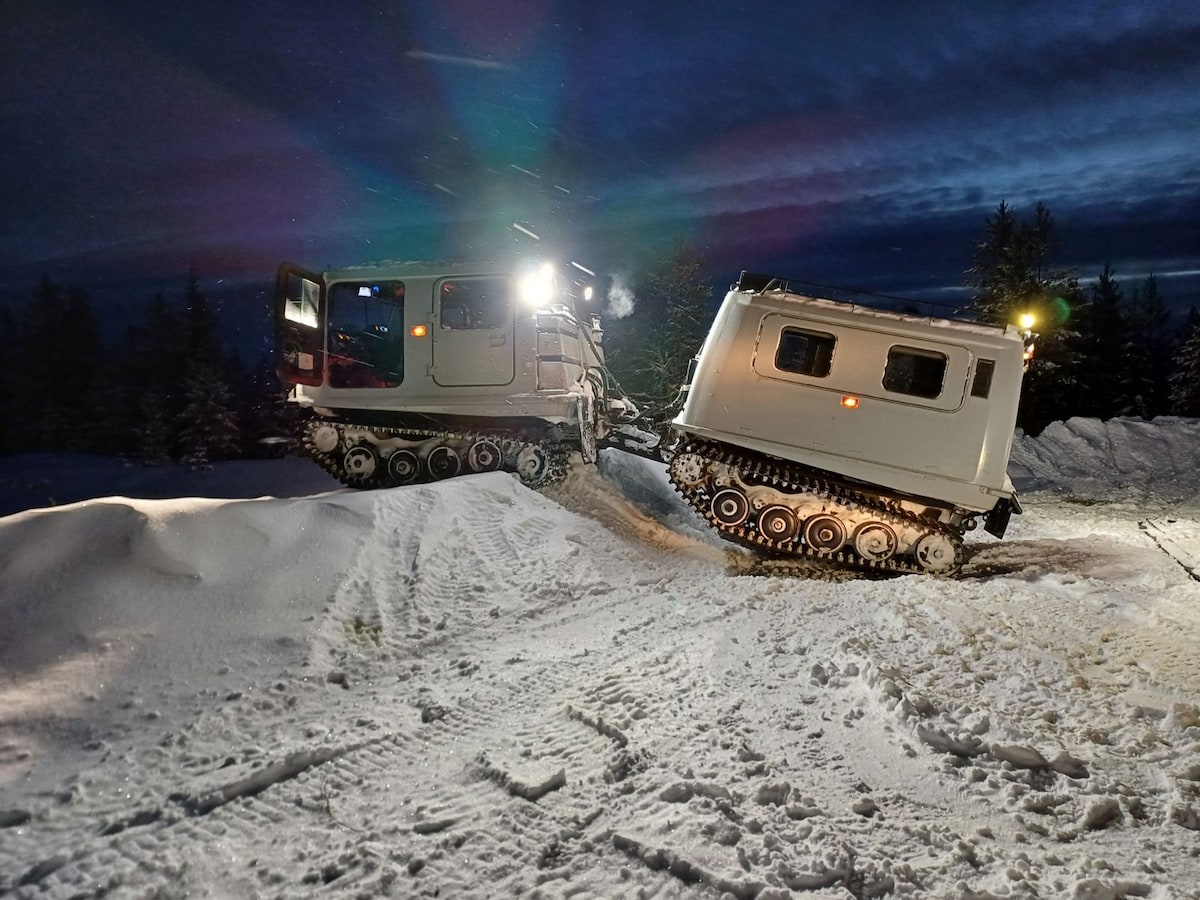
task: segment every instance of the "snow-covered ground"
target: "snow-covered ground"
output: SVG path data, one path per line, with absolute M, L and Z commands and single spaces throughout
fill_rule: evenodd
M 1015 443 L 1011 470 L 1026 507 L 1003 542 L 976 536 L 964 578 L 800 578 L 755 574 L 744 553 L 710 534 L 671 491 L 661 466 L 613 452 L 540 494 L 502 473 L 377 492 L 345 492 L 305 461 L 225 464 L 208 473 L 146 472 L 98 462 L 84 482 L 66 483 L 78 466 L 53 457 L 4 459 L 0 477 L 9 512 L 30 497 L 63 503 L 0 517 L 0 893 L 21 897 L 686 897 L 781 898 L 1200 897 L 1200 584 L 1189 572 L 1200 551 L 1200 421 L 1161 419 L 1154 422 L 1072 420 Z

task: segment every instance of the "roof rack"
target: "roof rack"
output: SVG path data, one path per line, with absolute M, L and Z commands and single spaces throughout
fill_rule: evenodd
M 949 319 L 1003 328 L 1008 325 L 971 307 L 955 306 L 911 298 L 831 286 L 743 270 L 732 288 L 737 291 L 755 293 L 796 293 L 815 298 L 850 304 L 856 306 L 933 319 Z

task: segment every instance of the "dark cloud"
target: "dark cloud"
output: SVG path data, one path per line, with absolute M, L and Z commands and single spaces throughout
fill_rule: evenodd
M 198 259 L 215 278 L 266 278 L 285 256 L 318 265 L 400 256 L 477 254 L 505 240 L 505 226 L 519 220 L 565 244 L 593 242 L 596 253 L 632 259 L 679 235 L 695 241 L 722 270 L 770 265 L 860 285 L 936 290 L 960 283 L 974 237 L 1000 199 L 1026 210 L 1045 200 L 1068 235 L 1073 264 L 1094 265 L 1117 253 L 1132 268 L 1200 268 L 1196 237 L 1200 175 L 1194 152 L 1200 137 L 1200 10 L 1193 5 L 993 2 L 908 4 L 863 0 L 849 16 L 843 4 L 591 3 L 545 0 L 448 1 L 436 4 L 331 4 L 275 0 L 194 4 L 60 2 L 10 4 L 0 16 L 6 53 L 0 60 L 0 123 L 6 146 L 0 190 L 0 282 L 12 284 L 38 270 L 173 275 Z

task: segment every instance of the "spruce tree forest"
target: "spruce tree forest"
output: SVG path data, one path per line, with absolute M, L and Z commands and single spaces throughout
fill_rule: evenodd
M 217 460 L 274 456 L 292 452 L 300 413 L 284 402 L 286 391 L 274 374 L 273 359 L 246 361 L 222 341 L 217 315 L 195 272 L 188 272 L 179 297 L 150 296 L 139 319 L 115 338 L 106 338 L 86 290 L 43 278 L 25 303 L 0 307 L 0 326 L 9 338 L 6 365 L 0 368 L 0 454 L 48 451 L 105 454 L 153 464 L 175 462 L 202 468 Z M 1054 267 L 1059 238 L 1050 211 L 1040 203 L 1027 220 L 1003 202 L 987 220 L 968 273 L 974 312 L 985 321 L 1015 322 L 1020 313 L 1033 312 L 1039 337 L 1035 359 L 1026 374 L 1018 426 L 1035 435 L 1051 422 L 1075 416 L 1096 418 L 1178 416 L 1200 417 L 1200 310 L 1173 316 L 1154 276 L 1132 284 L 1106 266 L 1095 283 L 1083 286 L 1074 272 Z M 703 276 L 703 259 L 686 244 L 679 244 L 633 277 L 631 314 L 605 320 L 607 363 L 624 389 L 651 409 L 669 402 L 684 379 L 689 360 L 699 348 L 721 296 Z

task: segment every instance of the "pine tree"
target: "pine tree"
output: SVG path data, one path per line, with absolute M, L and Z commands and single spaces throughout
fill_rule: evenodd
M 208 365 L 219 364 L 221 357 L 221 346 L 218 338 L 216 315 L 205 293 L 200 290 L 198 276 L 194 268 L 189 268 L 184 300 L 187 340 L 186 351 L 188 360 Z
M 237 383 L 240 387 L 235 392 L 239 420 L 242 424 L 243 444 L 247 455 L 258 457 L 280 457 L 295 452 L 297 448 L 297 436 L 301 419 L 301 408 L 286 401 L 290 389 L 281 385 L 270 361 L 264 361 L 260 368 Z
M 999 323 L 1015 324 L 1021 314 L 1028 312 L 1035 316 L 1038 336 L 1036 355 L 1025 377 L 1018 424 L 1029 433 L 1037 433 L 1049 422 L 1075 414 L 1083 355 L 1082 338 L 1078 328 L 1080 314 L 1087 304 L 1074 275 L 1051 267 L 1058 245 L 1053 219 L 1045 205 L 1038 203 L 1032 224 L 1023 223 L 1003 201 L 985 225 L 985 238 L 977 244 L 974 261 L 968 272 L 975 290 L 973 304 L 984 319 Z
M 182 383 L 187 364 L 184 320 L 169 300 L 160 291 L 146 303 L 140 319 L 125 329 L 114 353 L 108 392 L 115 408 L 111 416 L 123 433 L 123 440 L 118 451 L 146 459 L 146 430 L 164 429 L 161 440 L 168 449 L 174 446 L 178 429 L 178 415 L 183 407 Z M 148 415 L 162 418 L 162 422 L 147 422 Z M 158 450 L 149 455 L 158 456 Z
M 654 405 L 664 405 L 672 399 L 685 378 L 689 362 L 699 349 L 710 322 L 711 285 L 700 276 L 703 259 L 686 244 L 677 243 L 638 279 L 637 302 L 632 316 L 609 325 L 609 366 L 630 393 Z
M 86 291 L 73 287 L 62 288 L 47 277 L 41 280 L 15 329 L 12 354 L 6 363 L 13 367 L 12 379 L 14 416 L 19 423 L 25 450 L 35 449 L 81 451 L 94 449 L 95 437 L 92 411 L 100 363 L 107 357 L 100 336 L 99 324 Z
M 184 385 L 185 405 L 179 417 L 181 427 L 179 437 L 182 461 L 193 469 L 208 468 L 214 460 L 239 455 L 239 430 L 234 412 L 231 393 L 214 367 L 193 362 L 189 366 Z
M 145 391 L 140 400 L 140 421 L 136 429 L 137 444 L 136 451 L 138 457 L 147 465 L 158 465 L 170 461 L 172 438 L 175 432 L 169 412 L 166 398 L 160 389 L 152 387 Z
M 1113 417 L 1120 407 L 1119 396 L 1127 374 L 1123 367 L 1126 338 L 1125 320 L 1121 310 L 1122 292 L 1110 265 L 1106 263 L 1104 269 L 1092 289 L 1086 317 L 1085 350 L 1088 361 L 1082 380 L 1084 406 L 1079 407 L 1078 414 L 1105 419 Z
M 1169 380 L 1171 409 L 1174 414 L 1189 417 L 1200 417 L 1200 313 L 1194 307 L 1190 312 L 1183 333 L 1182 341 L 1174 359 L 1174 368 Z
M 1134 415 L 1149 419 L 1169 412 L 1168 385 L 1169 363 L 1174 350 L 1170 329 L 1170 313 L 1158 290 L 1156 278 L 1152 274 L 1135 292 L 1123 316 L 1126 336 L 1123 351 L 1122 384 L 1118 392 L 1117 415 Z
M 1067 273 L 1049 270 L 1051 259 L 1058 246 L 1053 219 L 1047 207 L 1041 203 L 1037 204 L 1032 225 L 1022 222 L 1003 200 L 985 226 L 985 238 L 977 244 L 973 265 L 968 270 L 975 288 L 974 306 L 986 318 L 1001 323 L 1014 321 L 1019 314 L 1029 311 L 1031 306 L 1044 304 L 1056 296 L 1069 277 Z
M 21 450 L 17 443 L 22 424 L 18 421 L 16 397 L 17 383 L 16 373 L 20 364 L 14 357 L 19 355 L 19 348 L 14 346 L 8 355 L 8 364 L 0 366 L 0 397 L 5 398 L 0 404 L 0 453 L 11 453 Z M 0 308 L 0 334 L 15 336 L 19 334 L 15 317 L 8 308 Z

